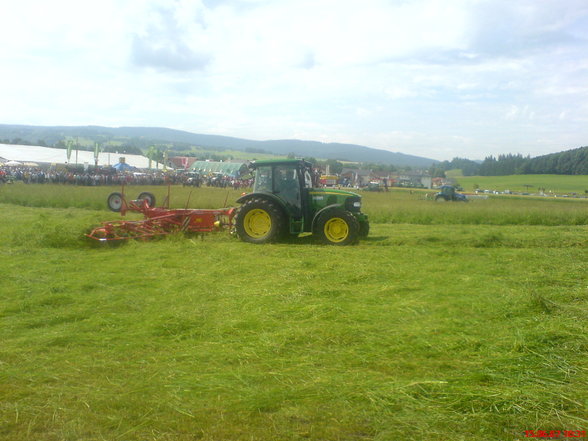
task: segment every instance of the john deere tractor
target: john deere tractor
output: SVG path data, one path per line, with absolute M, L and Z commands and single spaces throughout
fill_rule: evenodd
M 435 195 L 435 200 L 444 202 L 447 201 L 468 202 L 466 196 L 462 194 L 457 192 L 454 186 L 449 185 L 445 185 L 441 187 L 441 191 Z
M 308 161 L 293 159 L 289 160 L 272 160 L 254 161 L 249 165 L 255 177 L 253 192 L 245 195 L 236 201 L 242 205 L 238 210 L 234 220 L 237 235 L 243 240 L 252 243 L 265 243 L 279 241 L 288 236 L 297 236 L 302 233 L 311 233 L 322 243 L 336 245 L 346 245 L 356 243 L 360 237 L 367 237 L 369 230 L 368 216 L 361 212 L 361 197 L 355 193 L 327 188 L 314 188 L 314 183 L 312 166 Z

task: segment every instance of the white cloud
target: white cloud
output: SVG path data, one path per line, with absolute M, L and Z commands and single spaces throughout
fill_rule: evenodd
M 0 5 L 3 23 L 0 33 L 0 56 L 6 61 L 1 89 L 0 123 L 59 124 L 151 125 L 259 139 L 296 137 L 329 141 L 350 142 L 435 157 L 453 152 L 457 155 L 479 157 L 495 148 L 495 154 L 522 151 L 539 154 L 560 149 L 563 142 L 586 146 L 588 82 L 588 4 L 583 0 L 552 2 L 545 0 L 410 0 L 406 1 L 296 0 L 176 0 L 104 0 L 90 5 L 72 0 L 45 2 L 25 0 Z M 553 146 L 538 140 L 553 139 Z

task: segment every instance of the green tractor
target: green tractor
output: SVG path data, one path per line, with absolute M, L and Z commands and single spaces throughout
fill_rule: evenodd
M 314 188 L 312 164 L 303 160 L 292 159 L 290 160 L 263 160 L 251 162 L 250 167 L 255 177 L 253 192 L 245 195 L 237 200 L 241 205 L 236 214 L 234 222 L 237 235 L 244 241 L 259 244 L 279 241 L 288 236 L 297 236 L 302 233 L 311 233 L 324 244 L 345 245 L 356 243 L 360 237 L 367 237 L 369 230 L 369 223 L 367 215 L 361 212 L 361 197 L 355 193 L 327 188 Z
M 443 202 L 447 201 L 468 202 L 467 197 L 462 194 L 457 192 L 455 187 L 450 185 L 445 185 L 441 187 L 441 191 L 435 195 L 435 201 L 439 201 Z

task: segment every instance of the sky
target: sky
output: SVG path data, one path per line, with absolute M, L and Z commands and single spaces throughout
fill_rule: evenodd
M 440 160 L 450 160 L 455 157 L 478 159 L 510 153 L 537 156 L 588 145 L 588 0 L 104 0 L 89 2 L 74 0 L 22 0 L 0 4 L 0 61 L 0 124 L 55 125 L 151 126 L 259 140 L 296 139 L 357 144 Z

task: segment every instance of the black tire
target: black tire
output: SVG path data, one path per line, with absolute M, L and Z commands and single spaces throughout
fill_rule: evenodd
M 145 200 L 146 200 L 148 205 L 150 208 L 155 207 L 156 201 L 155 197 L 152 193 L 148 192 L 141 192 L 138 197 L 138 201 Z
M 246 201 L 238 210 L 235 216 L 235 226 L 236 232 L 240 239 L 246 242 L 258 244 L 269 243 L 279 241 L 286 232 L 286 218 L 281 208 L 275 203 L 270 200 L 262 198 L 253 198 Z
M 356 218 L 349 212 L 342 209 L 333 209 L 321 214 L 315 223 L 313 233 L 318 240 L 324 244 L 341 246 L 354 244 L 358 241 L 360 225 Z
M 366 238 L 368 235 L 370 230 L 370 226 L 369 221 L 365 221 L 363 222 L 359 222 L 359 237 L 362 238 Z
M 114 212 L 120 212 L 124 203 L 124 198 L 122 194 L 122 193 L 117 192 L 113 192 L 108 196 L 107 200 L 107 204 L 109 209 Z
M 447 202 L 448 200 L 445 196 L 441 195 L 437 195 L 435 198 L 435 201 L 440 202 Z

